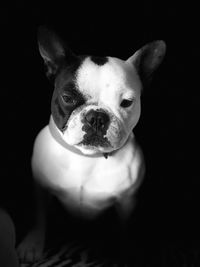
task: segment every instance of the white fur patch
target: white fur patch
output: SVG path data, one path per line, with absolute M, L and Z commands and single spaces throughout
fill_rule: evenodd
M 141 84 L 139 77 L 133 65 L 125 61 L 121 60 L 117 58 L 108 57 L 108 62 L 102 66 L 100 66 L 92 62 L 88 56 L 85 60 L 78 71 L 76 78 L 77 87 L 82 93 L 90 98 L 92 102 L 101 103 L 101 102 L 108 106 L 113 107 L 118 107 L 120 102 L 123 98 L 132 98 L 139 94 L 140 94 Z

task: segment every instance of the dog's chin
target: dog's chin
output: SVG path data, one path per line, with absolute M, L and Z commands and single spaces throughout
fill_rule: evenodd
M 88 155 L 96 155 L 100 154 L 109 153 L 113 151 L 113 148 L 109 147 L 98 146 L 90 145 L 88 143 L 88 145 L 81 143 L 74 146 L 76 147 L 76 148 L 80 150 L 83 154 Z
M 82 141 L 77 144 L 74 144 L 74 147 L 81 151 L 83 154 L 88 155 L 96 155 L 100 154 L 111 153 L 121 148 L 126 142 L 128 138 L 128 134 L 127 137 L 120 140 L 120 142 L 116 140 L 117 141 L 111 140 L 113 141 L 109 141 L 105 138 L 106 139 L 99 139 L 101 140 L 95 138 L 90 140 L 86 139 L 86 140 L 83 139 Z

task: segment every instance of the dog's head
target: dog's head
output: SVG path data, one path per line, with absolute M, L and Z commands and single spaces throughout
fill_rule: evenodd
M 108 153 L 118 149 L 123 146 L 139 119 L 141 107 L 140 100 L 141 90 L 144 82 L 150 80 L 154 71 L 160 64 L 165 54 L 166 46 L 163 41 L 155 41 L 142 47 L 126 60 L 122 60 L 114 57 L 76 56 L 63 42 L 56 34 L 45 28 L 40 28 L 38 34 L 39 50 L 47 68 L 47 76 L 53 80 L 54 84 L 54 90 L 52 98 L 51 109 L 53 119 L 58 129 L 63 140 L 68 144 L 77 148 L 84 154 Z

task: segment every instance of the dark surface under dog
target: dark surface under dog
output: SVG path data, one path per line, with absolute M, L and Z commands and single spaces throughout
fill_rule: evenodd
M 128 267 L 137 266 L 162 266 L 166 267 L 191 266 L 199 266 L 200 262 L 200 251 L 198 245 L 190 239 L 186 240 L 184 235 L 181 239 L 173 240 L 167 239 L 163 240 L 158 234 L 149 222 L 141 215 L 137 209 L 127 225 L 126 231 L 124 232 L 117 216 L 112 208 L 107 210 L 102 216 L 90 221 L 82 219 L 67 212 L 57 199 L 53 200 L 48 217 L 48 228 L 45 252 L 41 260 L 34 263 L 21 263 L 21 267 L 41 267 L 46 266 L 53 267 L 68 266 L 113 267 L 124 266 Z M 141 233 L 141 228 L 146 225 L 146 229 Z M 149 232 L 150 225 L 153 232 Z
M 100 257 L 112 258 L 119 257 L 121 246 L 120 241 L 122 228 L 120 225 L 119 219 L 113 208 L 109 208 L 104 214 L 95 219 L 91 219 L 89 220 L 81 218 L 77 215 L 73 215 L 66 211 L 66 210 L 55 198 L 53 207 L 49 213 L 48 226 L 48 232 L 47 236 L 48 238 L 46 243 L 47 249 L 52 247 L 56 244 L 59 245 L 76 241 L 80 244 L 85 245 L 92 248 L 98 252 Z
M 47 218 L 47 238 L 45 244 L 45 251 L 43 257 L 36 262 L 32 263 L 21 262 L 21 266 L 47 266 L 67 266 L 76 266 L 75 264 L 79 264 L 78 266 L 122 266 L 119 264 L 128 263 L 129 259 L 128 258 L 124 259 L 124 254 L 128 255 L 126 248 L 128 247 L 128 239 L 126 240 L 127 244 L 123 243 L 122 236 L 123 231 L 118 218 L 113 208 L 109 208 L 104 214 L 95 219 L 87 220 L 71 214 L 61 205 L 59 201 L 55 198 L 52 202 Z

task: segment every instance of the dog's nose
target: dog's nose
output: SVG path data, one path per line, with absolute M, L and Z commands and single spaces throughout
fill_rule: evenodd
M 91 110 L 85 115 L 85 119 L 88 124 L 97 132 L 105 132 L 108 128 L 109 123 L 110 121 L 109 116 L 106 112 L 99 110 Z

